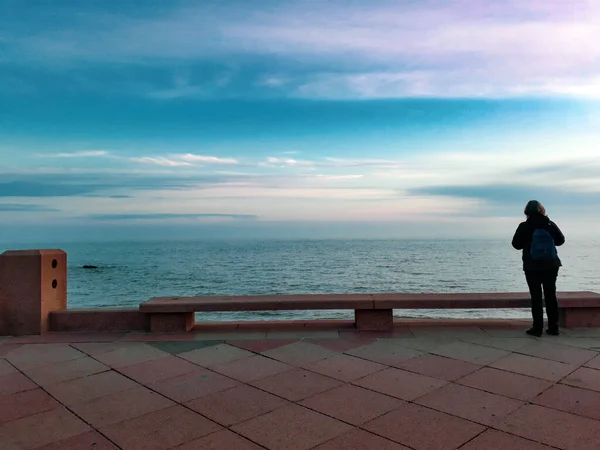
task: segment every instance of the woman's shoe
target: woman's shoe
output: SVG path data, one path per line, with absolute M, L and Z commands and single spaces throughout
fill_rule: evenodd
M 549 328 L 546 330 L 546 334 L 554 336 L 558 336 L 560 333 L 558 328 Z
M 527 329 L 526 334 L 527 334 L 531 336 L 540 337 L 542 336 L 542 332 L 543 331 L 532 328 L 528 330 Z

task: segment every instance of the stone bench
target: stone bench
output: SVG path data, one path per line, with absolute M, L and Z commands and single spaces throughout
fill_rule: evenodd
M 162 297 L 150 299 L 140 305 L 139 311 L 148 315 L 150 330 L 160 332 L 188 331 L 195 325 L 195 312 L 324 310 L 355 310 L 355 325 L 358 330 L 371 331 L 390 330 L 393 326 L 393 309 L 469 309 L 530 308 L 530 298 L 528 293 L 472 293 L 426 294 L 379 293 L 378 294 L 320 294 L 298 295 L 242 296 L 196 297 Z M 561 326 L 569 328 L 580 327 L 600 326 L 600 294 L 589 292 L 562 292 L 558 294 L 561 317 Z

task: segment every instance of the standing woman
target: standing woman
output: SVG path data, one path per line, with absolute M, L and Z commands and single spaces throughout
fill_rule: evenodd
M 540 202 L 533 200 L 528 202 L 524 210 L 527 220 L 519 225 L 512 240 L 512 245 L 515 249 L 523 251 L 523 268 L 531 297 L 531 307 L 533 319 L 533 326 L 526 333 L 533 336 L 541 337 L 543 329 L 543 298 L 545 298 L 548 323 L 547 334 L 554 335 L 559 335 L 559 313 L 556 292 L 556 282 L 559 269 L 562 265 L 557 253 L 556 246 L 564 245 L 565 239 L 559 227 L 547 217 L 545 208 Z

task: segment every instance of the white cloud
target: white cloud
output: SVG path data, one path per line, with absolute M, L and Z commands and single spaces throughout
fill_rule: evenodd
M 97 157 L 103 157 L 110 156 L 109 152 L 105 151 L 81 151 L 77 152 L 49 154 L 38 155 L 45 158 L 74 158 Z
M 381 0 L 365 3 L 334 0 L 327 2 L 277 2 L 257 7 L 255 3 L 205 2 L 153 18 L 106 16 L 100 27 L 96 16 L 87 17 L 89 21 L 53 34 L 42 31 L 33 36 L 9 36 L 10 57 L 42 61 L 87 60 L 130 63 L 149 60 L 187 62 L 240 60 L 239 55 L 269 62 L 253 76 L 259 86 L 299 96 L 315 98 L 354 98 L 432 96 L 455 97 L 497 97 L 527 95 L 562 95 L 588 98 L 600 96 L 600 4 L 595 0 L 555 0 L 542 3 L 511 0 L 500 2 L 445 1 L 399 2 Z M 150 97 L 166 99 L 203 94 L 203 87 L 184 76 L 175 79 L 168 88 L 152 91 Z M 212 80 L 211 88 L 221 89 L 230 85 L 228 72 Z M 301 62 L 313 72 L 290 70 L 290 61 L 295 67 Z
M 281 168 L 292 167 L 313 167 L 320 164 L 318 162 L 305 160 L 299 160 L 291 158 L 267 157 L 265 161 L 262 161 L 257 164 L 260 167 L 277 167 Z
M 133 162 L 147 164 L 171 167 L 196 166 L 205 164 L 216 165 L 235 165 L 239 164 L 239 161 L 233 158 L 224 158 L 213 156 L 195 155 L 197 154 L 186 153 L 188 154 L 181 154 L 162 156 L 160 156 L 127 157 L 126 159 Z
M 200 155 L 187 153 L 188 154 L 176 155 L 174 156 L 184 161 L 192 163 L 197 162 L 208 164 L 213 164 L 232 165 L 239 164 L 239 160 L 232 158 L 223 158 L 219 157 L 211 156 Z
M 361 174 L 345 175 L 333 175 L 317 174 L 316 177 L 321 177 L 328 180 L 347 180 L 363 178 L 365 176 Z
M 128 159 L 133 162 L 163 166 L 171 167 L 186 166 L 190 166 L 191 163 L 184 161 L 180 161 L 171 159 L 164 157 L 133 157 Z

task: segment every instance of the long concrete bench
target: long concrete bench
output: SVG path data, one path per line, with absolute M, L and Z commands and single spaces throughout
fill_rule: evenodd
M 388 330 L 393 327 L 393 309 L 469 309 L 530 308 L 530 298 L 528 293 L 472 293 L 426 294 L 379 293 L 377 294 L 321 294 L 299 295 L 245 296 L 197 297 L 163 297 L 153 298 L 141 304 L 139 310 L 149 316 L 150 331 L 163 332 L 188 331 L 195 325 L 195 312 L 325 310 L 355 310 L 355 325 L 358 330 L 371 331 Z M 589 292 L 562 292 L 558 294 L 561 317 L 561 325 L 566 328 L 600 326 L 600 294 Z

